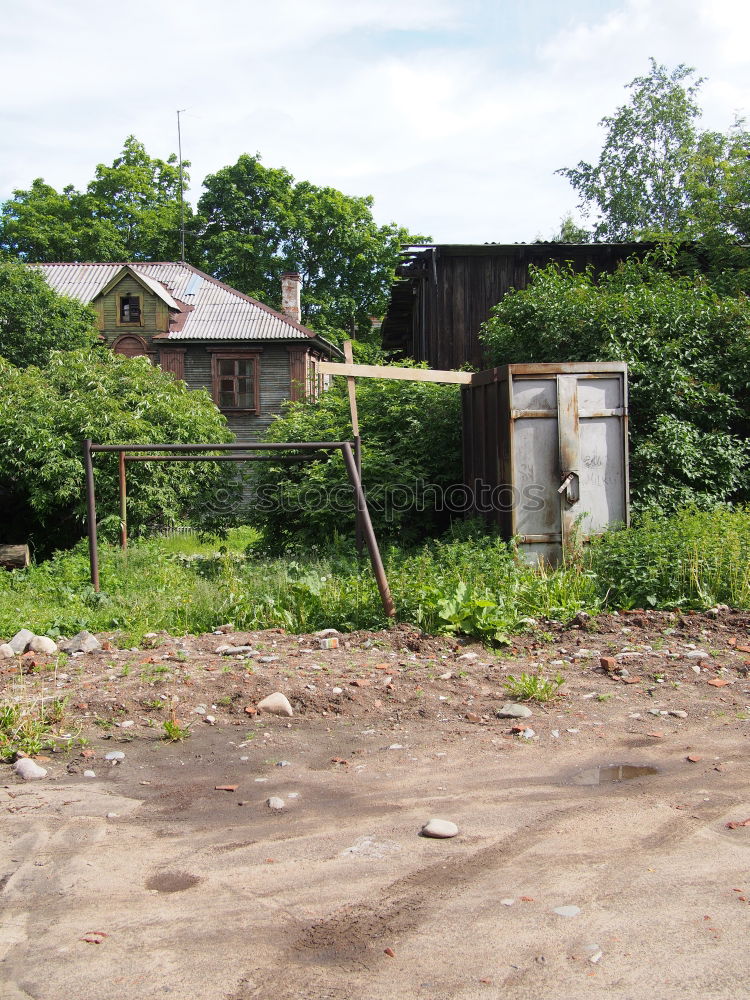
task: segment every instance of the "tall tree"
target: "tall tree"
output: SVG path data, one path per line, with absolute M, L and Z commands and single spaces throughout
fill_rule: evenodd
M 383 314 L 401 245 L 423 239 L 394 224 L 377 226 L 372 214 L 373 198 L 348 196 L 331 187 L 320 187 L 304 181 L 298 182 L 284 168 L 266 168 L 258 156 L 243 154 L 235 164 L 205 178 L 205 191 L 198 203 L 198 224 L 202 227 L 201 246 L 205 268 L 245 292 L 272 304 L 279 303 L 280 277 L 285 270 L 298 268 L 303 276 L 302 304 L 303 320 L 322 333 L 335 335 L 338 330 L 363 336 L 371 329 L 370 317 Z
M 671 72 L 652 58 L 650 74 L 634 78 L 627 86 L 631 91 L 630 101 L 617 109 L 614 115 L 604 117 L 600 123 L 606 130 L 606 138 L 597 164 L 580 161 L 575 168 L 563 168 L 557 171 L 568 179 L 581 198 L 580 206 L 586 215 L 595 214 L 594 236 L 598 239 L 617 241 L 656 233 L 682 233 L 689 201 L 686 182 L 696 150 L 698 135 L 696 123 L 701 111 L 695 97 L 703 80 L 688 83 L 696 71 L 682 64 Z
M 85 192 L 78 191 L 71 184 L 59 192 L 39 178 L 33 181 L 30 189 L 14 191 L 12 198 L 4 203 L 0 220 L 0 249 L 30 262 L 147 260 L 179 258 L 179 171 L 174 154 L 166 161 L 148 156 L 143 144 L 131 136 L 126 139 L 122 152 L 110 166 L 99 164 Z M 187 175 L 183 170 L 183 185 L 187 184 Z

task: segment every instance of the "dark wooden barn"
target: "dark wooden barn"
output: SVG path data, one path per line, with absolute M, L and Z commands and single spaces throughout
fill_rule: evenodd
M 433 368 L 454 369 L 467 365 L 479 369 L 486 367 L 478 331 L 492 309 L 510 289 L 524 289 L 528 283 L 531 266 L 542 267 L 552 262 L 569 263 L 578 271 L 590 266 L 600 273 L 611 271 L 626 257 L 647 249 L 646 244 L 581 244 L 538 243 L 534 244 L 438 245 L 414 247 L 405 252 L 403 262 L 397 270 L 397 281 L 392 288 L 390 304 L 382 328 L 384 347 L 400 356 L 426 362 Z

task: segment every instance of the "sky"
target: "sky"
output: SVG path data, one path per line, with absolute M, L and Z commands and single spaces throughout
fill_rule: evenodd
M 85 187 L 99 162 L 111 164 L 130 133 L 143 142 L 150 156 L 165 158 L 177 149 L 177 109 L 181 115 L 183 155 L 192 162 L 190 201 L 195 205 L 205 176 L 235 162 L 242 153 L 260 153 L 265 166 L 285 166 L 297 179 L 332 186 L 352 195 L 372 195 L 378 223 L 395 222 L 440 243 L 522 242 L 550 238 L 577 203 L 575 191 L 554 170 L 597 159 L 604 135 L 598 121 L 627 101 L 626 83 L 648 72 L 650 56 L 672 68 L 684 62 L 706 78 L 700 93 L 704 127 L 726 131 L 737 115 L 750 114 L 750 5 L 747 0 L 258 0 L 131 0 L 126 6 L 87 0 L 6 0 L 0 21 L 0 57 L 6 83 L 0 95 L 0 201 L 40 176 L 55 187 Z

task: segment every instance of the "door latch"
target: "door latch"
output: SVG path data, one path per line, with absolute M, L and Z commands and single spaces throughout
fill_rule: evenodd
M 580 497 L 579 486 L 579 477 L 577 472 L 571 471 L 566 475 L 558 489 L 558 494 L 565 494 L 565 499 L 569 504 L 573 504 L 579 501 Z

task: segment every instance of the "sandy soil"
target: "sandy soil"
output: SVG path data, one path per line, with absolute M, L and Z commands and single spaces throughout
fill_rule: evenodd
M 113 1000 L 170 996 L 182 1000 L 356 1000 L 478 998 L 732 998 L 749 996 L 750 828 L 725 825 L 750 818 L 748 735 L 750 731 L 750 616 L 737 613 L 685 616 L 640 612 L 565 627 L 545 622 L 499 656 L 479 646 L 420 636 L 409 628 L 340 637 L 339 649 L 320 650 L 318 639 L 265 632 L 176 638 L 154 635 L 145 650 L 118 650 L 116 635 L 99 637 L 113 648 L 71 659 L 54 674 L 40 657 L 27 656 L 1 674 L 4 698 L 67 695 L 67 729 L 80 725 L 91 743 L 84 751 L 46 755 L 47 779 L 24 783 L 5 765 L 0 771 L 0 997 L 42 1000 Z M 560 698 L 546 705 L 531 703 L 533 738 L 512 731 L 513 721 L 496 717 L 508 675 L 538 669 L 566 675 Z M 295 709 L 291 719 L 253 713 L 259 699 L 277 689 L 286 693 Z M 442 842 L 417 835 L 432 815 L 457 822 L 460 836 Z M 192 733 L 183 743 L 165 743 L 162 726 L 172 715 Z M 612 782 L 608 764 L 654 768 L 654 773 Z M 250 643 L 259 654 L 243 659 L 214 652 L 223 643 Z M 581 909 L 571 918 L 553 912 L 565 904 Z M 126 754 L 117 765 L 103 759 L 114 748 Z M 280 813 L 267 807 L 270 795 L 285 800 Z M 689 657 L 692 646 L 707 651 L 707 658 Z

